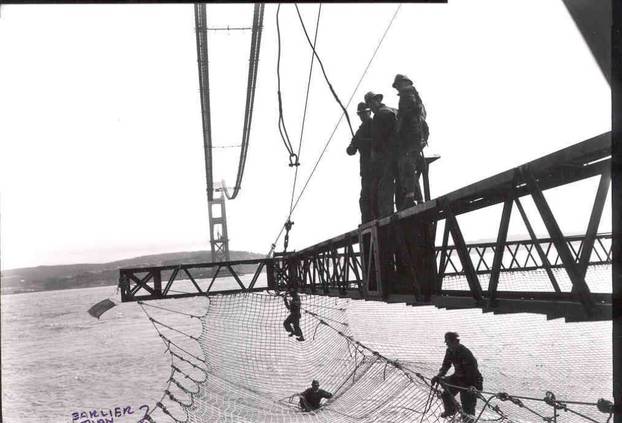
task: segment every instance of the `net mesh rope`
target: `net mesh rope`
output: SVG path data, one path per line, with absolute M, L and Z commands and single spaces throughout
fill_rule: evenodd
M 429 378 L 436 374 L 444 353 L 442 342 L 431 345 L 428 340 L 442 338 L 443 331 L 458 328 L 462 333 L 476 326 L 478 335 L 470 335 L 468 344 L 478 359 L 484 378 L 484 391 L 505 392 L 509 394 L 531 394 L 538 401 L 548 388 L 566 400 L 571 393 L 575 399 L 594 402 L 596 395 L 606 396 L 611 376 L 607 362 L 610 352 L 599 350 L 587 339 L 569 349 L 567 357 L 555 357 L 569 347 L 562 341 L 559 352 L 548 347 L 547 339 L 564 327 L 563 321 L 547 323 L 543 316 L 525 315 L 484 315 L 478 310 L 440 310 L 433 307 L 408 307 L 402 304 L 387 304 L 301 294 L 303 314 L 299 324 L 306 339 L 302 342 L 288 336 L 282 324 L 289 313 L 280 296 L 265 292 L 209 297 L 206 314 L 193 316 L 200 322 L 200 333 L 192 334 L 180 325 L 167 326 L 163 316 L 152 318 L 171 356 L 171 374 L 162 399 L 146 421 L 213 422 L 412 422 L 461 421 L 460 413 L 450 420 L 441 419 L 442 402 L 430 388 Z M 478 402 L 476 412 L 479 421 L 552 421 L 552 407 L 544 402 L 493 397 L 484 394 Z M 297 394 L 308 388 L 312 379 L 320 380 L 320 388 L 333 393 L 333 397 L 315 412 L 303 412 L 299 407 Z M 607 415 L 598 412 L 593 405 L 573 405 L 569 411 L 558 410 L 557 421 L 606 421 Z M 529 334 L 530 345 L 506 343 L 512 336 L 494 335 L 508 331 L 513 326 Z M 583 353 L 596 363 L 591 370 L 566 363 Z M 572 329 L 586 334 L 601 332 L 609 322 L 597 322 L 597 326 L 574 325 Z M 512 374 L 513 361 L 519 358 L 525 361 L 518 373 Z M 500 349 L 491 347 L 500 341 L 496 337 L 502 337 Z M 351 326 L 359 327 L 355 334 Z

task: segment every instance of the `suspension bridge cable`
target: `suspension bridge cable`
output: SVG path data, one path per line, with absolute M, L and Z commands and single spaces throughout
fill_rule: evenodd
M 362 74 L 349 99 L 346 107 L 350 107 L 349 106 L 372 63 L 395 19 L 401 7 L 399 3 L 388 24 Z M 335 126 L 322 151 L 316 162 L 288 216 L 286 222 L 288 222 L 293 212 L 299 203 L 308 185 L 316 170 L 319 163 L 323 157 L 344 115 L 343 111 Z M 281 236 L 285 228 L 285 223 L 281 228 L 273 243 L 271 245 L 271 249 L 267 256 L 271 255 L 275 248 L 276 244 Z
M 243 177 L 248 150 L 253 111 L 257 75 L 263 23 L 264 5 L 257 3 L 254 7 L 253 21 L 249 62 L 249 68 L 247 82 L 247 87 L 244 122 L 242 133 L 242 138 L 236 182 L 233 188 L 233 193 L 229 194 L 227 187 L 223 187 L 223 191 L 229 200 L 235 199 L 240 190 Z
M 282 104 L 281 83 L 280 72 L 281 50 L 281 38 L 279 17 L 281 4 L 279 3 L 276 13 L 277 43 L 278 41 L 277 66 L 277 92 L 279 112 L 278 127 L 281 138 L 289 154 L 289 166 L 297 166 L 298 162 L 298 158 L 294 152 L 287 131 L 285 124 Z M 294 161 L 291 161 L 293 157 Z
M 346 109 L 341 102 L 334 90 L 326 74 L 323 64 L 316 51 L 314 46 L 312 44 L 303 21 L 297 4 L 294 4 L 295 7 L 306 38 L 308 42 L 312 49 L 313 53 L 317 59 L 325 79 L 331 92 L 342 109 L 346 117 L 347 122 L 352 135 L 354 137 L 354 131 L 353 131 L 349 116 Z
M 310 85 L 313 69 L 315 56 L 312 52 L 311 57 L 307 86 L 301 127 L 299 143 L 297 153 L 298 158 L 300 158 L 303 137 L 306 119 L 307 108 L 310 90 Z M 290 216 L 292 210 L 295 191 L 297 180 L 299 166 L 295 166 L 295 171 L 290 202 Z M 317 19 L 316 24 L 313 45 L 314 51 L 316 45 L 319 27 L 322 6 L 321 2 L 318 7 Z

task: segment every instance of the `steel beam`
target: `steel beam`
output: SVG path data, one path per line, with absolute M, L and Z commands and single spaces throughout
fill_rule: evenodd
M 553 287 L 556 292 L 561 292 L 561 290 L 552 271 L 547 255 L 543 250 L 537 238 L 529 220 L 519 199 L 517 197 L 515 201 L 520 214 L 524 222 L 529 234 L 532 241 L 539 255 L 542 262 L 542 265 L 546 272 Z
M 613 234 L 611 252 L 614 259 L 612 269 L 612 306 L 613 312 L 612 321 L 612 368 L 613 380 L 612 387 L 615 410 L 614 423 L 622 423 L 622 220 L 619 215 L 622 208 L 622 124 L 617 113 L 622 109 L 622 81 L 620 77 L 622 73 L 622 61 L 618 58 L 622 57 L 622 26 L 619 18 L 622 14 L 622 4 L 617 1 L 612 2 L 614 20 L 611 30 L 611 54 L 613 59 L 611 63 L 611 73 L 613 77 L 611 110 L 615 111 L 612 120 L 612 131 L 613 135 L 612 150 L 612 205 L 613 213 L 612 230 Z
M 466 275 L 469 286 L 474 299 L 478 301 L 483 299 L 481 286 L 477 275 L 474 268 L 465 242 L 463 236 L 456 218 L 448 204 L 446 207 L 447 222 L 454 241 L 454 244 Z
M 492 267 L 488 290 L 489 304 L 494 305 L 499 278 L 501 265 L 507 236 L 512 207 L 512 199 L 510 198 L 505 201 L 500 222 Z
M 583 240 L 578 268 L 579 275 L 583 278 L 585 277 L 589 261 L 594 245 L 598 228 L 601 218 L 610 183 L 610 172 L 608 171 L 601 175 L 588 225 L 584 241 Z
M 588 315 L 596 305 L 590 295 L 590 291 L 584 279 L 580 274 L 575 261 L 570 251 L 561 231 L 543 194 L 537 182 L 530 169 L 525 167 L 521 167 L 520 171 L 528 186 L 537 208 L 549 233 L 553 239 L 554 244 L 568 274 L 578 298 L 583 304 Z

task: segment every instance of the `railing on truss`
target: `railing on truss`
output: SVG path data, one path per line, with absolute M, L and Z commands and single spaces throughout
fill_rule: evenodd
M 345 292 L 349 289 L 360 290 L 363 279 L 363 272 L 359 248 L 359 240 L 355 233 L 349 233 L 342 236 L 295 253 L 296 261 L 285 257 L 276 257 L 271 265 L 274 269 L 275 279 L 272 285 L 273 289 L 286 289 L 291 274 L 295 274 L 300 282 L 313 293 Z M 540 238 L 535 242 L 531 240 L 521 240 L 507 241 L 504 246 L 507 254 L 500 264 L 499 272 L 525 272 L 541 269 L 548 270 L 564 267 L 552 238 Z M 446 277 L 462 276 L 466 274 L 458 257 L 457 246 L 450 245 L 445 248 L 437 245 L 435 252 L 439 282 Z M 466 244 L 467 251 L 475 265 L 475 270 L 478 275 L 491 274 L 496 246 L 495 242 Z M 612 233 L 600 233 L 596 235 L 588 262 L 582 265 L 604 265 L 612 263 Z M 571 252 L 574 262 L 580 265 L 586 236 L 565 236 L 565 242 Z M 539 249 L 544 253 L 545 260 L 535 251 Z M 456 290 L 445 290 L 452 293 Z
M 527 271 L 541 269 L 562 268 L 564 267 L 561 257 L 556 249 L 552 238 L 542 238 L 535 242 L 531 240 L 523 240 L 507 241 L 504 246 L 505 251 L 504 260 L 500 264 L 500 272 Z M 565 237 L 566 243 L 576 264 L 587 265 L 612 264 L 612 233 L 598 233 L 595 238 L 591 253 L 587 262 L 581 263 L 580 259 L 585 242 L 585 236 L 578 235 Z M 453 244 L 444 249 L 437 246 L 435 253 L 438 264 L 438 273 L 442 276 L 464 276 L 465 272 L 458 257 L 457 249 Z M 491 274 L 496 246 L 495 242 L 467 244 L 467 250 L 472 259 L 476 259 L 475 270 L 477 274 Z M 443 251 L 445 251 L 444 263 L 440 261 Z M 539 250 L 545 254 L 540 255 Z

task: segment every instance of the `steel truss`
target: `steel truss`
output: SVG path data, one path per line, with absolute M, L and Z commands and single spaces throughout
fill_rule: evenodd
M 610 134 L 606 133 L 429 201 L 361 226 L 355 230 L 297 252 L 275 255 L 272 259 L 174 266 L 144 269 L 121 269 L 121 277 L 125 285 L 123 300 L 170 298 L 170 287 L 180 271 L 196 267 L 226 268 L 234 275 L 242 291 L 254 289 L 259 270 L 266 264 L 268 289 L 279 290 L 295 287 L 320 295 L 334 295 L 451 308 L 479 308 L 497 313 L 529 312 L 546 314 L 550 318 L 564 317 L 567 321 L 611 319 L 611 294 L 592 294 L 584 278 L 589 265 L 612 264 L 612 235 L 596 233 L 610 184 Z M 562 233 L 541 191 L 595 176 L 600 177 L 585 235 L 565 237 Z M 466 244 L 456 216 L 499 203 L 503 205 L 496 242 Z M 549 291 L 537 291 L 527 285 L 523 291 L 503 291 L 498 289 L 500 273 L 533 271 L 537 269 L 545 269 L 551 284 Z M 549 238 L 537 238 L 520 200 L 524 196 L 531 196 L 549 233 Z M 529 240 L 507 241 L 507 234 L 511 213 L 515 204 L 530 236 Z M 231 266 L 242 263 L 254 263 L 260 265 L 248 288 L 240 283 Z M 564 269 L 572 284 L 571 292 L 562 292 L 552 269 Z M 463 276 L 469 285 L 467 290 L 446 289 L 443 284 L 449 277 Z M 437 223 L 445 221 L 441 246 L 434 246 Z M 165 288 L 161 288 L 161 271 L 174 271 L 178 266 L 180 270 L 170 276 Z M 214 279 L 206 289 L 183 295 L 209 295 Z M 481 275 L 489 275 L 488 286 L 483 290 L 480 280 Z M 136 296 L 142 290 L 147 292 L 141 297 Z M 153 288 L 148 283 L 153 278 Z
M 272 287 L 298 286 L 330 294 L 405 302 L 416 305 L 432 303 L 440 307 L 457 308 L 477 307 L 498 313 L 531 312 L 543 313 L 552 318 L 564 317 L 568 320 L 599 320 L 611 318 L 611 296 L 591 293 L 584 279 L 589 265 L 612 263 L 611 234 L 596 234 L 610 183 L 610 132 L 595 137 L 385 218 L 367 224 L 354 231 L 288 256 L 288 269 L 297 269 Z M 600 178 L 585 236 L 564 237 L 543 194 L 544 190 L 561 186 L 596 176 Z M 466 244 L 456 217 L 495 204 L 504 204 L 496 243 Z M 499 275 L 503 272 L 536 270 L 545 269 L 551 283 L 550 292 L 511 292 L 498 290 Z M 532 198 L 549 234 L 549 238 L 537 239 L 520 199 L 526 195 Z M 530 240 L 508 241 L 507 234 L 511 213 L 515 203 L 530 236 Z M 442 288 L 445 277 L 463 275 L 469 285 L 469 290 L 448 290 Z M 553 272 L 554 268 L 564 268 L 572 284 L 572 292 L 562 292 Z M 441 246 L 434 247 L 436 227 L 441 220 L 445 223 Z M 483 291 L 479 277 L 484 274 L 490 275 L 487 289 Z M 364 254 L 355 254 L 357 240 Z M 435 254 L 432 261 L 424 257 L 431 251 Z M 361 277 L 355 276 L 354 268 L 363 272 Z
M 266 263 L 270 262 L 270 259 L 255 259 L 251 260 L 240 260 L 234 261 L 175 265 L 120 269 L 119 285 L 121 292 L 121 298 L 123 302 L 146 300 L 190 297 L 204 295 L 206 296 L 215 293 L 223 294 L 244 291 L 250 291 L 265 290 L 265 288 L 254 288 L 255 284 Z M 212 290 L 216 278 L 230 275 L 237 283 L 240 289 L 226 290 Z M 241 279 L 242 272 L 235 268 L 244 265 L 255 265 L 256 269 L 250 283 L 246 287 Z M 181 292 L 172 289 L 174 282 L 178 285 L 181 280 L 190 281 L 192 285 L 191 292 Z M 206 288 L 202 289 L 199 284 L 209 284 Z

